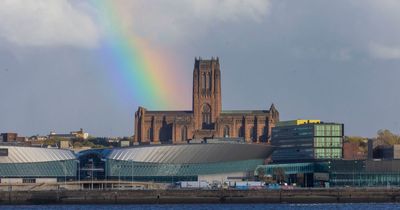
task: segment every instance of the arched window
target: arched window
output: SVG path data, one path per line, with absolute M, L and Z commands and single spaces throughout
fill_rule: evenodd
M 186 141 L 187 139 L 187 127 L 185 126 L 184 125 L 181 129 L 181 141 Z
M 224 132 L 223 137 L 228 138 L 229 138 L 230 134 L 230 130 L 229 126 L 225 126 L 224 129 L 223 134 Z
M 202 79 L 201 83 L 202 85 L 202 89 L 205 90 L 206 88 L 207 80 L 206 79 L 206 75 L 204 72 L 202 75 Z
M 238 132 L 238 137 L 244 137 L 244 128 L 243 127 L 239 127 Z
M 148 128 L 147 133 L 147 139 L 150 140 L 152 139 L 152 128 Z
M 211 77 L 211 73 L 207 73 L 207 83 L 206 81 L 207 87 L 206 88 L 207 90 L 211 90 L 212 83 L 210 82 L 212 81 Z
M 203 129 L 206 129 L 210 127 L 211 121 L 211 109 L 210 105 L 206 104 L 204 104 L 202 108 L 202 121 Z
M 209 83 L 209 88 L 211 92 L 212 86 L 212 80 L 213 82 L 212 77 L 210 72 Z
M 250 137 L 253 141 L 256 140 L 257 140 L 257 136 L 256 129 L 255 127 L 251 127 L 250 132 Z

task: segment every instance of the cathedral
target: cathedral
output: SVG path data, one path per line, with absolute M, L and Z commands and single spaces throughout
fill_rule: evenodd
M 135 128 L 134 143 L 149 143 L 153 144 L 164 143 L 175 143 L 173 144 L 185 143 L 189 140 L 193 139 L 216 138 L 241 138 L 248 142 L 267 143 L 270 141 L 271 129 L 279 119 L 279 113 L 273 103 L 268 110 L 222 110 L 221 97 L 221 72 L 218 58 L 213 58 L 206 60 L 199 58 L 195 58 L 193 74 L 192 110 L 182 111 L 158 111 L 148 110 L 143 107 L 139 107 L 135 114 Z

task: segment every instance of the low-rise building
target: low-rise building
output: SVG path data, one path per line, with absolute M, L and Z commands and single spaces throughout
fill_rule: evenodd
M 31 183 L 64 181 L 67 179 L 75 179 L 77 170 L 78 162 L 74 153 L 68 150 L 29 147 L 9 146 L 0 146 L 0 183 L 18 184 L 19 183 Z
M 22 142 L 26 141 L 26 138 L 24 137 L 19 137 L 17 133 L 1 133 L 0 136 L 1 136 L 0 138 L 1 142 Z
M 49 139 L 59 138 L 60 139 L 81 139 L 86 140 L 89 136 L 89 134 L 83 131 L 82 127 L 79 131 L 73 131 L 68 134 L 58 134 L 52 131 L 48 136 Z

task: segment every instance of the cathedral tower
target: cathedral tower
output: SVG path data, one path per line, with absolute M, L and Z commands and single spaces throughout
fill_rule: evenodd
M 211 58 L 211 60 L 203 60 L 200 58 L 195 58 L 195 61 L 193 75 L 193 102 L 192 106 L 194 117 L 194 126 L 195 130 L 210 130 L 215 129 L 216 120 L 219 116 L 221 112 L 222 105 L 221 104 L 221 77 L 219 59 L 218 57 L 216 58 Z

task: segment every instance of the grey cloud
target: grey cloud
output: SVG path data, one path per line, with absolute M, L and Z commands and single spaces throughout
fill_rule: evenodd
M 19 46 L 47 47 L 62 46 L 91 47 L 97 46 L 100 37 L 97 27 L 91 17 L 83 11 L 79 10 L 68 1 L 38 0 L 33 1 L 15 0 L 4 0 L 0 2 L 0 37 L 10 42 Z

